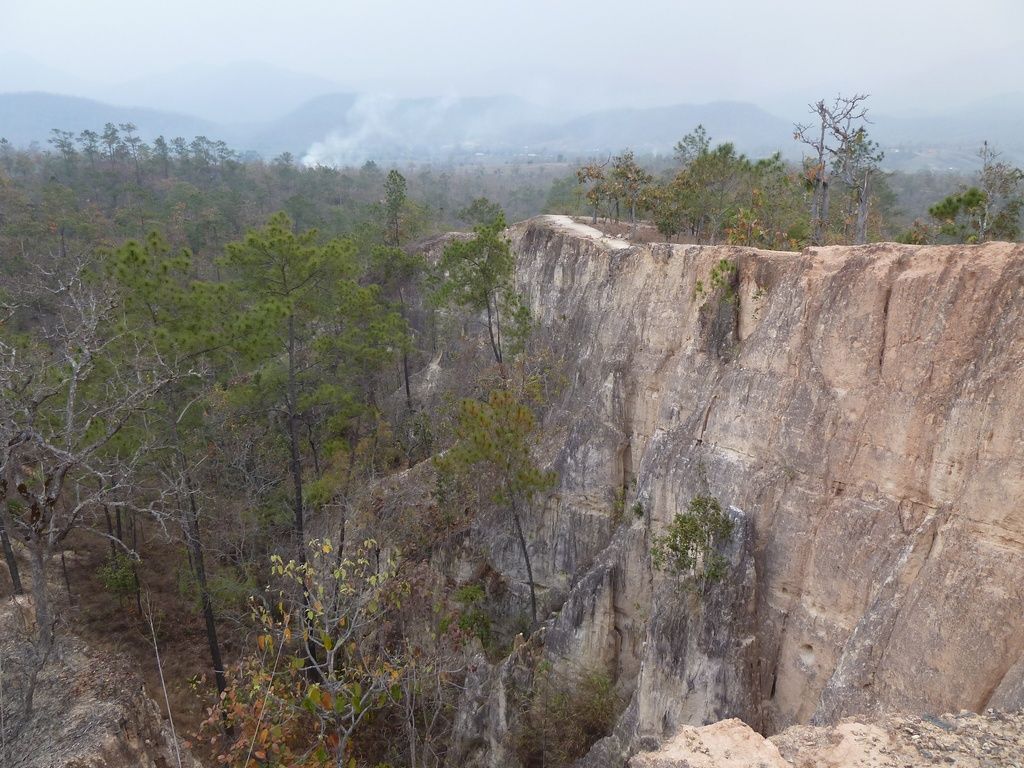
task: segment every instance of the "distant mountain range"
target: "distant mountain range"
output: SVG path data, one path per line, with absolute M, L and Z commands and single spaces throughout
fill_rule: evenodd
M 17 146 L 25 147 L 33 141 L 45 146 L 52 128 L 77 132 L 87 129 L 101 131 L 105 123 L 135 123 L 148 141 L 159 135 L 174 136 L 216 135 L 220 128 L 217 124 L 188 115 L 146 108 L 116 106 L 84 98 L 46 93 L 0 94 L 0 136 L 7 139 Z
M 602 110 L 565 118 L 514 97 L 458 98 L 391 98 L 345 93 L 320 94 L 307 99 L 278 117 L 259 120 L 212 120 L 172 111 L 114 105 L 91 99 L 41 92 L 0 94 L 0 136 L 19 146 L 45 144 L 53 127 L 72 131 L 101 130 L 105 122 L 136 124 L 144 138 L 204 135 L 224 140 L 239 151 L 255 151 L 268 158 L 287 151 L 312 163 L 350 164 L 373 158 L 382 161 L 429 161 L 521 156 L 548 159 L 603 155 L 630 147 L 640 155 L 669 153 L 677 139 L 702 123 L 715 141 L 733 141 L 741 151 L 758 157 L 778 150 L 790 157 L 799 157 L 800 148 L 792 139 L 793 123 L 750 103 L 734 102 Z M 977 166 L 976 151 L 982 140 L 990 140 L 1011 161 L 1024 164 L 1024 95 L 1019 94 L 938 115 L 873 116 L 872 135 L 884 146 L 890 168 L 972 168 Z M 325 80 L 309 86 L 311 92 L 326 86 Z M 256 114 L 237 112 L 239 118 Z

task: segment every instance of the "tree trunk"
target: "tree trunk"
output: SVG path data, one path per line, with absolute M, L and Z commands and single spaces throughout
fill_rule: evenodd
M 74 603 L 66 561 L 65 554 L 63 550 L 61 552 L 61 559 L 62 573 L 65 584 L 69 605 L 73 605 Z
M 33 539 L 29 542 L 30 556 L 30 566 L 32 581 L 32 593 L 37 631 L 37 640 L 35 644 L 40 656 L 46 656 L 53 644 L 54 636 L 53 621 L 47 588 L 45 561 L 46 557 L 45 544 L 33 534 Z
M 297 379 L 295 353 L 295 324 L 294 315 L 290 315 L 288 322 L 288 368 L 287 397 L 288 427 L 290 450 L 290 470 L 293 482 L 293 531 L 295 539 L 296 559 L 301 566 L 306 564 L 303 491 L 301 459 L 297 423 Z M 314 640 L 310 636 L 306 641 L 306 648 L 310 661 L 305 670 L 308 679 L 318 683 L 322 678 L 316 666 L 317 652 Z M 303 590 L 303 605 L 306 610 L 310 609 L 310 597 L 308 591 Z
M 290 449 L 290 470 L 293 482 L 293 525 L 298 561 L 305 564 L 303 492 L 298 432 L 296 423 L 297 395 L 294 316 L 290 316 L 288 323 L 288 352 L 287 415 Z
M 818 157 L 818 161 L 815 178 L 815 187 L 812 199 L 812 213 L 811 217 L 812 235 L 812 240 L 815 245 L 824 245 L 824 222 L 828 219 L 827 186 L 825 156 L 826 121 L 823 102 L 818 102 L 817 109 L 820 120 L 820 132 L 819 141 L 816 146 Z
M 409 377 L 409 357 L 407 349 L 403 349 L 402 358 L 403 377 L 407 408 L 412 411 L 413 407 Z M 402 289 L 399 287 L 398 293 L 400 305 L 400 312 L 402 319 L 408 323 L 406 316 L 406 306 Z
M 137 561 L 133 561 L 131 566 L 135 587 L 135 594 L 138 613 L 141 618 L 143 614 L 141 599 L 141 584 L 138 572 Z M 137 558 L 139 554 L 137 540 L 137 520 L 134 514 L 130 517 L 131 527 L 132 549 Z
M 316 445 L 312 428 L 312 426 L 306 421 L 307 435 L 307 441 L 310 448 L 313 460 L 315 476 L 319 478 L 321 474 L 321 469 L 318 451 Z
M 24 590 L 20 577 L 19 567 L 8 535 L 9 519 L 9 514 L 6 509 L 6 504 L 3 512 L 0 512 L 0 544 L 2 544 L 5 560 L 11 577 L 13 588 L 13 594 L 18 595 L 23 594 Z
M 537 624 L 537 606 L 534 582 L 531 563 L 514 496 L 513 495 L 511 503 L 513 520 L 520 546 L 527 570 L 528 581 L 530 592 L 532 621 L 534 626 Z
M 172 431 L 175 444 L 175 454 L 183 477 L 188 498 L 187 508 L 179 503 L 179 513 L 181 517 L 182 532 L 185 537 L 189 560 L 200 591 L 201 607 L 204 619 L 209 650 L 218 694 L 222 694 L 226 689 L 226 679 L 217 630 L 214 611 L 205 568 L 205 557 L 200 528 L 200 512 L 195 496 L 195 486 L 192 480 L 181 444 L 181 438 L 178 428 L 178 422 L 173 422 Z M 178 412 L 178 404 L 172 399 L 172 412 Z M 231 735 L 233 729 L 229 726 L 225 729 L 227 734 Z M 226 717 L 226 713 L 222 713 L 222 717 Z
M 503 364 L 503 347 L 501 333 L 501 322 L 500 317 L 499 302 L 497 297 L 495 297 L 494 308 L 494 315 L 495 335 L 497 343 L 499 365 Z
M 409 358 L 407 350 L 403 350 L 402 357 L 402 366 L 407 409 L 411 412 L 413 409 L 413 404 L 411 394 L 409 375 Z
M 500 366 L 502 359 L 500 345 L 496 342 L 494 330 L 494 320 L 491 305 L 491 298 L 487 297 L 487 315 L 488 331 L 493 353 L 496 361 Z
M 830 212 L 830 186 L 828 180 L 823 178 L 821 182 L 821 199 L 819 211 L 819 218 L 816 229 L 815 238 L 815 244 L 820 245 L 825 245 L 826 233 Z
M 186 536 L 189 555 L 200 592 L 201 602 L 206 629 L 207 639 L 218 693 L 223 693 L 226 689 L 226 680 L 216 627 L 214 611 L 206 574 L 204 552 L 200 539 L 199 512 L 192 491 L 190 480 L 186 474 L 186 482 L 189 486 L 189 508 L 186 515 Z
M 870 207 L 870 171 L 865 169 L 865 174 L 863 182 L 859 190 L 859 195 L 855 234 L 855 244 L 863 244 L 867 242 L 867 236 L 868 218 Z

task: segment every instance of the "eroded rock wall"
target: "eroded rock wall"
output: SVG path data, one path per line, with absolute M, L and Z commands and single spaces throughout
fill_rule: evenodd
M 740 248 L 661 245 L 628 246 L 560 217 L 541 217 L 510 229 L 518 264 L 517 279 L 553 351 L 562 361 L 566 384 L 545 418 L 545 455 L 561 476 L 559 492 L 532 518 L 530 536 L 536 577 L 549 595 L 568 595 L 564 608 L 552 622 L 546 652 L 566 670 L 599 665 L 614 675 L 630 700 L 624 743 L 670 734 L 679 726 L 737 715 L 769 734 L 796 723 L 833 722 L 854 713 L 893 709 L 931 712 L 1024 705 L 1024 248 L 1013 245 L 918 247 L 888 244 L 812 249 L 796 254 Z M 750 522 L 749 558 L 735 553 L 727 591 L 696 606 L 678 596 L 679 584 L 650 567 L 651 538 L 697 493 L 710 493 Z M 736 265 L 730 288 L 710 289 L 710 272 L 723 258 Z M 512 556 L 500 569 L 519 578 Z

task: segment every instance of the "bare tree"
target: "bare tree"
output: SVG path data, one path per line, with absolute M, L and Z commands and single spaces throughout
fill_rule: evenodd
M 152 447 L 143 412 L 172 380 L 183 374 L 148 341 L 118 323 L 119 297 L 110 282 L 97 279 L 93 258 L 73 257 L 53 271 L 40 267 L 21 293 L 28 299 L 7 322 L 24 313 L 23 321 L 41 330 L 29 342 L 13 334 L 3 341 L 0 375 L 0 489 L 6 532 L 24 545 L 28 556 L 36 624 L 34 642 L 43 657 L 53 645 L 56 622 L 48 592 L 48 564 L 73 530 L 81 527 L 111 538 L 97 527 L 84 526 L 104 508 L 136 509 L 138 490 L 134 485 L 144 458 Z M 134 556 L 129 547 L 118 540 L 117 544 Z
M 979 175 L 979 187 L 983 193 L 979 216 L 979 227 L 978 240 L 995 239 L 1016 240 L 1020 235 L 1020 213 L 1024 206 L 1024 193 L 1021 188 L 1024 183 L 1024 171 L 999 160 L 1000 155 L 986 140 L 977 154 L 982 161 L 982 168 Z
M 874 142 L 868 142 L 863 124 L 867 122 L 866 94 L 856 94 L 850 97 L 838 96 L 829 104 L 822 100 L 808 106 L 817 119 L 812 123 L 794 125 L 794 138 L 811 148 L 813 154 L 805 162 L 806 176 L 812 190 L 811 211 L 811 230 L 812 242 L 817 245 L 825 244 L 830 213 L 832 176 L 837 175 L 853 189 L 864 191 L 856 193 L 858 210 L 857 232 L 866 231 L 870 177 L 881 157 Z

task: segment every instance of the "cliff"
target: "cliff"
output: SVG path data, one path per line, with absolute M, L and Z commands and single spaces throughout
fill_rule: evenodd
M 592 764 L 605 764 L 680 728 L 736 716 L 768 735 L 794 724 L 833 723 L 852 714 L 955 711 L 1024 706 L 1024 277 L 1024 246 L 1007 244 L 921 247 L 886 244 L 808 249 L 801 253 L 661 244 L 632 246 L 560 217 L 540 217 L 510 228 L 520 284 L 566 384 L 546 412 L 543 454 L 560 476 L 559 490 L 530 520 L 531 555 L 546 606 L 557 611 L 544 634 L 544 655 L 566 674 L 595 666 L 607 671 L 630 702 L 613 736 L 594 748 Z M 715 495 L 738 523 L 727 579 L 699 600 L 650 565 L 650 540 L 697 494 Z M 493 566 L 523 589 L 516 554 L 491 542 Z M 715 286 L 711 271 L 724 260 L 727 264 Z

